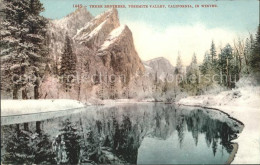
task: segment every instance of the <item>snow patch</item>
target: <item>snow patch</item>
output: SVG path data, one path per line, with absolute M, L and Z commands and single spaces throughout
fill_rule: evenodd
M 115 29 L 111 32 L 106 40 L 101 47 L 101 50 L 107 49 L 111 44 L 113 44 L 126 28 L 126 25 L 121 25 L 121 26 Z
M 45 112 L 56 111 L 73 109 L 77 108 L 81 108 L 85 107 L 85 105 L 79 101 L 66 99 L 59 99 L 55 100 L 1 100 L 1 116 L 21 115 L 28 114 Z
M 103 22 L 92 31 L 88 34 L 84 35 L 78 39 L 82 40 L 89 40 L 95 36 L 96 36 L 106 23 L 107 21 L 106 20 Z

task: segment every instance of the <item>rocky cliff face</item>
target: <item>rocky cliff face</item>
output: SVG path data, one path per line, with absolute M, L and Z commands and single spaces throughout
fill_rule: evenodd
M 145 70 L 143 65 L 135 49 L 132 34 L 130 30 L 126 25 L 123 25 L 118 28 L 113 30 L 109 35 L 98 51 L 98 56 L 101 57 L 103 62 L 106 67 L 111 69 L 117 74 L 122 73 L 126 73 L 124 74 L 130 73 L 133 75 L 139 73 L 143 73 Z
M 77 32 L 77 31 L 90 21 L 94 17 L 85 9 L 87 8 L 79 8 L 72 13 L 61 19 L 57 20 L 49 20 L 48 26 L 47 39 L 48 46 L 49 48 L 50 66 L 53 72 L 55 73 L 59 72 L 57 70 L 59 67 L 62 53 L 65 41 L 65 36 L 68 35 L 69 37 L 73 37 Z
M 120 25 L 118 17 L 118 13 L 116 9 L 112 9 L 96 17 L 89 22 L 82 28 L 79 31 L 73 38 L 74 38 L 74 40 L 81 44 L 83 44 L 89 48 L 96 50 L 105 40 L 109 33 Z
M 130 30 L 127 26 L 120 26 L 118 17 L 118 13 L 116 9 L 111 9 L 101 14 L 94 18 L 93 19 L 91 15 L 85 8 L 81 8 L 70 14 L 64 18 L 60 20 L 55 20 L 50 22 L 49 27 L 49 45 L 51 53 L 51 57 L 55 63 L 59 64 L 63 46 L 64 46 L 64 37 L 66 33 L 73 39 L 74 43 L 74 48 L 75 52 L 80 60 L 85 61 L 87 58 L 91 63 L 90 68 L 91 72 L 95 72 L 95 70 L 104 71 L 115 74 L 123 74 L 130 72 L 132 76 L 139 72 L 144 72 L 144 67 L 135 49 L 133 38 L 132 34 Z M 85 52 L 80 51 L 79 49 L 84 49 Z M 100 63 L 101 59 L 103 63 L 102 67 Z
M 72 13 L 71 13 L 65 17 L 61 19 L 57 20 L 54 20 L 50 22 L 57 28 L 62 29 L 66 34 L 66 32 L 72 37 L 76 34 L 79 29 L 85 26 L 85 24 L 89 23 L 89 21 L 93 19 L 93 16 L 88 12 L 86 8 L 82 7 L 84 8 L 79 8 Z
M 128 81 L 132 81 L 141 74 L 145 72 L 145 69 L 135 49 L 133 38 L 131 31 L 126 25 L 120 26 L 117 9 L 111 9 L 93 18 L 85 8 L 82 8 L 74 12 L 61 20 L 50 20 L 49 26 L 48 39 L 50 54 L 50 65 L 52 73 L 49 79 L 45 81 L 46 83 L 42 85 L 42 92 L 49 89 L 44 87 L 49 83 L 54 82 L 60 82 L 54 77 L 58 75 L 61 61 L 61 57 L 64 47 L 65 36 L 68 35 L 72 41 L 72 51 L 76 54 L 77 60 L 77 76 L 83 75 L 92 81 L 83 80 L 75 84 L 75 90 L 72 90 L 72 94 L 62 94 L 62 90 L 56 92 L 50 91 L 48 92 L 52 94 L 52 98 L 56 97 L 61 98 L 72 98 L 67 95 L 78 95 L 79 98 L 85 98 L 90 96 L 83 97 L 80 95 L 87 95 L 84 93 L 88 92 L 88 95 L 94 95 L 99 96 L 104 94 L 100 94 L 100 92 L 104 93 L 105 89 L 108 96 L 112 93 L 116 96 L 111 97 L 109 96 L 106 98 L 119 98 L 123 92 L 122 88 L 126 88 L 126 83 L 119 80 L 118 84 L 103 80 L 108 77 L 107 75 L 125 76 Z M 94 77 L 98 76 L 101 75 L 98 80 L 105 81 L 106 87 L 102 86 L 102 83 L 98 82 L 93 82 Z M 121 91 L 119 93 L 119 87 Z

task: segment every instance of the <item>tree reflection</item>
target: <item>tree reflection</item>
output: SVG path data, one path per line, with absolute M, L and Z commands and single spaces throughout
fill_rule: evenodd
M 5 154 L 2 160 L 2 163 L 7 164 L 51 164 L 55 163 L 54 158 L 54 154 L 52 150 L 51 143 L 51 142 L 48 135 L 43 131 L 39 129 L 39 126 L 36 131 L 37 132 L 30 131 L 28 126 L 27 124 L 26 129 L 21 129 L 21 128 L 18 123 L 15 127 L 11 126 L 9 128 L 8 134 L 6 138 L 6 143 Z
M 54 139 L 52 145 L 49 137 L 54 135 L 52 134 L 47 135 L 49 129 L 41 130 L 40 123 L 36 123 L 36 128 L 34 133 L 29 131 L 21 130 L 20 127 L 8 126 L 7 128 L 13 131 L 8 136 L 4 134 L 4 139 L 6 144 L 4 157 L 5 163 L 20 164 L 24 163 L 29 164 L 37 163 L 38 164 L 44 163 L 72 164 L 85 163 L 122 164 L 126 163 L 137 164 L 138 149 L 145 137 L 159 138 L 164 140 L 175 134 L 178 138 L 179 147 L 182 148 L 185 142 L 184 138 L 186 133 L 190 131 L 196 147 L 199 143 L 199 137 L 204 135 L 207 146 L 212 149 L 212 153 L 215 157 L 219 146 L 230 154 L 233 148 L 230 140 L 236 138 L 237 129 L 236 131 L 226 123 L 211 117 L 208 112 L 198 109 L 192 110 L 188 110 L 177 108 L 171 105 L 161 105 L 157 104 L 153 106 L 138 106 L 114 107 L 107 110 L 103 110 L 87 113 L 74 114 L 69 117 L 64 117 L 54 120 L 48 120 L 51 124 L 59 123 L 51 129 L 56 129 L 56 133 L 53 138 Z M 33 139 L 33 134 L 38 135 Z M 27 124 L 26 128 L 29 128 Z
M 200 110 L 195 110 L 190 113 L 190 114 L 185 116 L 185 118 L 187 125 L 188 131 L 191 131 L 196 145 L 198 140 L 198 133 L 203 134 L 205 134 L 205 139 L 208 146 L 208 147 L 212 147 L 212 151 L 214 155 L 216 154 L 218 146 L 218 142 L 220 139 L 220 142 L 227 151 L 229 153 L 231 153 L 233 148 L 232 143 L 230 143 L 230 138 L 231 136 L 235 136 L 236 132 L 236 131 L 232 130 L 232 128 L 227 125 L 227 123 L 214 119 L 212 119 L 205 113 Z

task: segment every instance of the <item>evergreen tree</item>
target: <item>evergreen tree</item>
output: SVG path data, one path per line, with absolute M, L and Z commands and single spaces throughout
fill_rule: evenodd
M 76 57 L 74 53 L 73 52 L 72 48 L 71 41 L 68 35 L 67 34 L 65 40 L 64 49 L 61 57 L 61 62 L 60 75 L 62 79 L 61 79 L 67 93 L 72 86 L 72 84 L 74 77 L 75 75 L 76 77 Z
M 199 68 L 197 64 L 197 58 L 195 53 L 194 52 L 191 63 L 190 64 L 187 68 L 187 72 L 186 75 L 187 79 L 187 83 L 182 84 L 182 86 L 188 91 L 186 92 L 190 92 L 193 96 L 194 94 L 196 95 L 198 91 L 199 77 Z
M 211 55 L 206 52 L 204 58 L 202 65 L 199 66 L 199 70 L 201 74 L 203 75 L 199 76 L 199 87 L 198 92 L 201 93 L 210 89 L 215 83 L 213 80 L 214 75 L 216 75 L 216 71 L 213 67 L 212 63 L 211 62 Z
M 214 64 L 216 60 L 217 57 L 216 48 L 214 41 L 212 40 L 210 51 L 211 59 L 211 63 Z
M 192 60 L 189 66 L 188 67 L 187 72 L 187 76 L 188 78 L 192 76 L 194 76 L 194 77 L 196 80 L 197 83 L 198 73 L 197 58 L 195 53 L 194 52 L 192 59 Z
M 242 69 L 241 67 L 242 74 L 247 74 L 247 75 L 251 72 L 248 70 L 250 70 L 249 66 L 249 62 L 252 52 L 252 46 L 249 38 L 247 38 L 245 44 L 244 55 L 242 63 Z
M 202 74 L 206 74 L 208 70 L 210 67 L 210 55 L 206 52 L 204 56 L 203 62 L 201 66 L 200 65 L 200 70 Z
M 183 72 L 182 67 L 183 69 L 182 60 L 180 54 L 177 56 L 176 68 L 175 69 L 175 74 L 183 74 Z
M 219 55 L 219 59 L 218 62 L 219 68 L 222 78 L 222 82 L 225 86 L 230 87 L 231 87 L 231 81 L 234 75 L 231 75 L 235 72 L 233 71 L 232 73 L 232 68 L 233 66 L 231 62 L 231 61 L 233 58 L 232 49 L 230 45 L 228 43 L 223 49 Z
M 16 0 L 11 1 L 5 0 L 3 1 L 4 7 L 3 12 L 5 13 L 5 17 L 1 23 L 1 33 L 0 35 L 1 39 L 0 43 L 2 51 L 1 52 L 1 62 L 3 62 L 3 74 L 2 74 L 5 79 L 5 84 L 9 84 L 11 87 L 10 91 L 12 91 L 13 99 L 18 99 L 18 90 L 22 88 L 23 95 L 23 99 L 32 98 L 27 95 L 27 91 L 34 91 L 34 97 L 35 99 L 39 98 L 39 94 L 38 90 L 40 77 L 42 77 L 44 73 L 42 71 L 44 67 L 47 53 L 47 49 L 45 44 L 45 40 L 46 28 L 47 20 L 38 14 L 43 11 L 43 7 L 39 0 L 26 0 L 22 1 Z M 12 77 L 16 77 L 13 80 Z
M 166 95 L 167 92 L 169 88 L 169 84 L 167 79 L 168 75 L 168 73 L 165 78 L 164 83 L 162 89 L 162 95 Z
M 258 27 L 258 32 L 257 30 L 256 36 L 252 49 L 252 54 L 250 60 L 250 66 L 252 71 L 259 74 L 260 72 L 260 24 Z

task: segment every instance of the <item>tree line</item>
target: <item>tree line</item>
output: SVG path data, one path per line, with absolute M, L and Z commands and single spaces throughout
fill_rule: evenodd
M 229 89 L 236 87 L 236 82 L 243 78 L 248 76 L 253 77 L 259 85 L 260 80 L 259 78 L 260 70 L 260 52 L 259 54 L 260 46 L 260 26 L 258 26 L 258 29 L 255 35 L 251 34 L 245 39 L 237 38 L 239 39 L 234 39 L 233 44 L 227 43 L 223 48 L 222 46 L 218 51 L 215 44 L 213 40 L 210 49 L 205 53 L 204 58 L 202 64 L 198 65 L 196 54 L 193 55 L 192 60 L 190 64 L 186 69 L 186 73 L 181 73 L 186 75 L 186 79 L 181 81 L 180 86 L 189 91 L 194 90 L 193 94 L 202 94 L 206 90 L 210 89 L 212 86 L 217 85 Z M 180 69 L 178 68 L 183 68 L 183 65 L 181 63 L 180 56 L 177 57 L 176 72 L 178 73 Z

